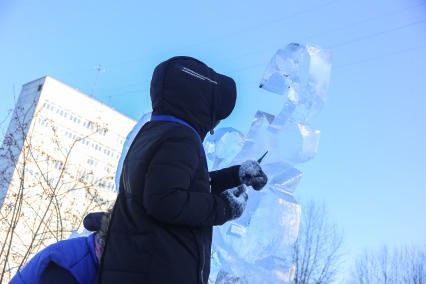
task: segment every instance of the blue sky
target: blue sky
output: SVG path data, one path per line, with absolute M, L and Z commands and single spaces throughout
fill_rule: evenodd
M 305 174 L 297 190 L 298 197 L 323 202 L 329 210 L 330 216 L 345 232 L 345 249 L 350 259 L 364 248 L 376 248 L 382 245 L 415 244 L 425 245 L 426 233 L 426 182 L 424 177 L 426 170 L 425 98 L 426 34 L 426 2 L 417 0 L 368 0 L 234 1 L 98 1 L 20 1 L 2 0 L 0 4 L 0 122 L 13 106 L 13 88 L 18 96 L 22 84 L 45 75 L 50 75 L 86 93 L 93 93 L 94 97 L 135 119 L 150 109 L 148 89 L 152 69 L 161 61 L 175 55 L 188 55 L 200 58 L 216 69 L 235 78 L 238 84 L 238 99 L 235 111 L 221 126 L 232 126 L 246 132 L 257 109 L 275 113 L 281 108 L 281 98 L 256 88 L 267 62 L 277 49 L 292 41 L 318 45 L 330 50 L 333 56 L 333 68 L 327 104 L 316 123 L 322 132 L 320 149 L 316 158 L 301 167 Z M 99 63 L 106 70 L 98 77 L 95 68 Z

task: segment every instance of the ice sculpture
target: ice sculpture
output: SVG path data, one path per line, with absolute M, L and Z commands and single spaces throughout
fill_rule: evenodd
M 300 206 L 292 196 L 303 174 L 294 166 L 313 159 L 318 150 L 320 131 L 312 128 L 310 124 L 323 107 L 329 82 L 331 67 L 330 55 L 319 47 L 307 46 L 291 42 L 286 48 L 278 50 L 267 67 L 260 84 L 261 88 L 283 96 L 283 106 L 280 112 L 274 115 L 259 111 L 256 114 L 250 129 L 245 138 L 238 130 L 231 128 L 218 129 L 212 136 L 207 137 L 204 144 L 210 170 L 240 163 L 248 159 L 257 159 L 267 150 L 268 154 L 261 163 L 269 178 L 268 186 L 261 192 L 249 191 L 249 200 L 244 214 L 238 219 L 215 228 L 214 234 L 211 271 L 209 283 L 289 283 L 294 276 L 295 269 L 291 257 L 291 247 L 297 238 L 299 229 L 301 210 Z

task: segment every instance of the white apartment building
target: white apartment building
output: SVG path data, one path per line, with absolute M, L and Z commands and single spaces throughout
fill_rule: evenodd
M 38 250 L 55 241 L 66 238 L 73 232 L 82 228 L 82 219 L 89 211 L 106 210 L 116 198 L 114 179 L 117 165 L 125 138 L 136 122 L 102 103 L 55 79 L 47 76 L 24 85 L 18 99 L 0 151 L 0 272 L 5 266 L 5 272 L 0 282 L 8 279 Z

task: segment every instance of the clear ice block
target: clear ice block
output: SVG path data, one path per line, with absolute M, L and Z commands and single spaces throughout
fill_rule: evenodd
M 253 121 L 241 150 L 236 157 L 233 163 L 241 163 L 248 159 L 255 160 L 259 159 L 267 150 L 267 146 L 269 137 L 268 129 L 271 123 L 274 119 L 274 116 L 266 112 L 258 111 L 255 115 L 255 117 Z M 269 153 L 264 159 L 265 163 L 269 157 Z
M 280 95 L 287 95 L 289 87 L 298 91 L 307 85 L 309 72 L 310 58 L 307 48 L 305 46 L 298 43 L 290 43 L 286 48 L 278 50 L 271 60 L 264 73 L 260 86 L 262 88 Z
M 231 163 L 231 162 L 241 150 L 243 146 L 245 139 L 243 134 L 239 131 L 235 129 L 230 127 L 220 128 L 214 131 L 214 134 L 207 136 L 204 142 L 204 146 L 206 154 L 209 169 L 211 170 L 220 168 Z
M 288 123 L 280 127 L 272 127 L 268 128 L 269 133 L 268 134 L 268 151 L 271 153 L 268 162 L 283 162 L 292 165 L 294 165 L 305 162 L 313 158 L 316 154 L 318 149 L 320 137 L 320 131 L 313 129 L 307 125 L 304 125 L 300 123 Z
M 266 90 L 277 94 L 286 96 L 287 99 L 285 104 L 292 104 L 294 108 L 293 120 L 303 123 L 310 122 L 321 111 L 326 99 L 326 94 L 329 84 L 331 69 L 331 55 L 326 51 L 314 46 L 306 46 L 296 43 L 291 43 L 286 48 L 278 50 L 271 60 L 266 69 L 260 83 L 260 87 Z

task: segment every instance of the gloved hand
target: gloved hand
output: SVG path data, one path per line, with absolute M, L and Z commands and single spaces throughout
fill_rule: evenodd
M 252 160 L 248 160 L 243 163 L 240 167 L 239 172 L 240 181 L 244 184 L 248 186 L 252 186 L 257 191 L 262 189 L 267 183 L 268 179 L 266 175 L 257 161 Z
M 102 222 L 103 218 L 108 218 L 110 213 L 111 212 L 91 212 L 93 213 L 89 213 L 84 217 L 83 221 L 83 225 L 86 230 L 93 232 L 100 231 L 100 230 L 102 226 Z
M 241 216 L 246 206 L 248 198 L 248 194 L 246 193 L 246 189 L 244 185 L 240 185 L 240 186 L 233 188 L 227 190 L 221 193 L 221 197 L 225 200 L 227 204 L 228 210 L 227 214 L 229 219 L 227 220 L 232 220 L 237 218 Z

